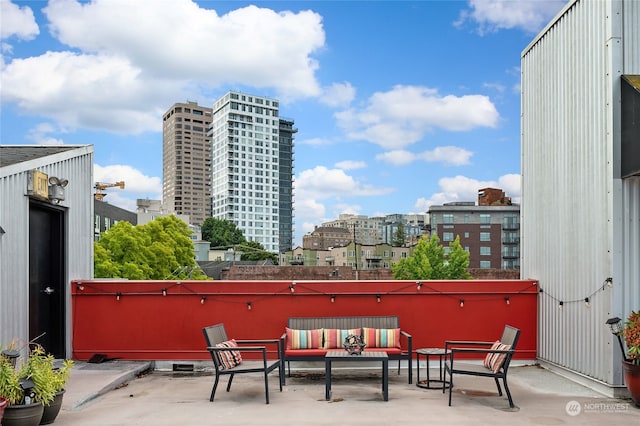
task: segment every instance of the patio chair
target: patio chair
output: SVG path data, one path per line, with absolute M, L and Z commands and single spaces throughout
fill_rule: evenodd
M 493 378 L 497 386 L 499 396 L 502 396 L 502 390 L 498 379 L 502 379 L 505 391 L 507 395 L 510 408 L 515 408 L 507 383 L 507 376 L 509 365 L 515 350 L 520 334 L 520 330 L 506 324 L 500 340 L 493 342 L 471 341 L 445 341 L 445 350 L 451 351 L 446 358 L 443 385 L 443 393 L 445 393 L 447 372 L 449 376 L 449 406 L 451 406 L 452 394 L 454 383 L 454 375 L 469 375 Z M 460 354 L 486 354 L 482 364 L 461 363 L 455 359 L 460 359 Z
M 228 339 L 224 324 L 221 323 L 203 328 L 203 333 L 205 337 L 207 348 L 211 356 L 215 369 L 215 380 L 209 400 L 213 402 L 220 377 L 224 375 L 230 375 L 226 390 L 229 392 L 235 374 L 252 373 L 263 373 L 266 403 L 269 404 L 269 395 L 268 376 L 271 371 L 278 370 L 278 379 L 281 393 L 284 380 L 284 374 L 281 343 L 280 339 L 254 340 L 246 340 Z M 274 345 L 277 349 L 277 359 L 267 359 L 267 345 Z M 251 352 L 259 354 L 258 360 L 243 359 L 242 354 L 246 356 Z

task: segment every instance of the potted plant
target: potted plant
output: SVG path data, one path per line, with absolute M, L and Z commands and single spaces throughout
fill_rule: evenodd
M 14 368 L 10 359 L 4 355 L 0 355 L 0 396 L 8 401 L 2 420 L 2 426 L 13 426 L 17 425 L 32 426 L 37 426 L 41 419 L 44 408 L 42 401 L 31 400 L 31 396 L 26 394 L 25 385 L 28 391 L 29 382 L 22 381 L 20 375 L 20 371 Z
M 9 404 L 6 408 L 2 426 L 14 425 L 28 425 L 49 424 L 54 421 L 60 410 L 64 389 L 74 362 L 70 360 L 63 361 L 61 368 L 56 368 L 54 356 L 46 353 L 41 346 L 36 346 L 29 354 L 27 358 L 22 364 L 20 368 L 14 367 L 7 356 L 0 356 L 0 395 L 8 400 Z M 32 408 L 28 411 L 33 411 L 33 416 L 25 414 L 28 406 Z M 19 423 L 13 422 L 14 418 L 21 418 Z M 24 419 L 29 416 L 29 420 Z
M 54 357 L 50 354 L 46 354 L 41 347 L 37 347 L 31 354 L 23 374 L 31 377 L 35 385 L 34 391 L 42 397 L 44 403 L 44 410 L 40 424 L 50 424 L 54 422 L 61 408 L 64 393 L 66 384 L 70 376 L 70 372 L 73 366 L 73 360 L 63 360 L 61 367 L 56 367 Z M 48 402 L 44 401 L 45 396 Z
M 627 349 L 627 356 L 623 363 L 625 382 L 633 400 L 637 406 L 640 406 L 640 311 L 632 311 L 627 320 L 623 332 Z

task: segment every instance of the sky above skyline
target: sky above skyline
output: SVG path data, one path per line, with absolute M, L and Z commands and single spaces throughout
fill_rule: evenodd
M 162 199 L 162 115 L 176 102 L 192 101 L 209 107 L 230 89 L 280 99 L 280 115 L 295 120 L 295 247 L 312 228 L 345 213 L 373 216 L 400 213 L 424 213 L 432 206 L 454 201 L 477 201 L 477 190 L 484 187 L 502 188 L 517 204 L 520 200 L 520 54 L 565 4 L 566 0 L 377 1 L 284 1 L 96 0 L 0 1 L 1 35 L 0 83 L 1 99 L 0 135 L 2 144 L 94 144 L 94 182 L 125 182 L 125 189 L 109 189 L 104 201 L 135 212 L 137 198 Z

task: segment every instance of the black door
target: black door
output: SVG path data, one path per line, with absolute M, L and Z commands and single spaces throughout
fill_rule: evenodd
M 46 204 L 33 201 L 30 203 L 29 218 L 29 339 L 43 346 L 46 352 L 53 354 L 57 358 L 65 358 L 65 287 L 64 283 L 65 271 L 64 210 L 50 206 Z

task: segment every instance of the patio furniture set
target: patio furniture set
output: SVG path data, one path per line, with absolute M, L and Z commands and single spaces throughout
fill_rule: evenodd
M 229 375 L 226 391 L 229 392 L 235 374 L 252 373 L 261 373 L 264 378 L 266 404 L 269 404 L 268 374 L 277 370 L 280 392 L 286 383 L 285 362 L 290 376 L 290 363 L 297 361 L 325 361 L 325 398 L 330 401 L 332 390 L 332 366 L 334 362 L 362 363 L 382 362 L 382 392 L 384 401 L 388 401 L 388 362 L 398 360 L 398 374 L 400 374 L 400 361 L 406 360 L 408 368 L 408 383 L 412 384 L 412 335 L 400 329 L 398 316 L 349 317 L 301 318 L 289 318 L 285 332 L 279 339 L 241 340 L 229 338 L 222 323 L 203 328 L 208 351 L 211 356 L 215 371 L 215 378 L 210 398 L 213 402 L 221 376 Z M 451 404 L 454 376 L 465 375 L 493 378 L 497 386 L 499 396 L 502 396 L 501 379 L 511 408 L 515 407 L 507 383 L 507 372 L 518 341 L 520 330 L 506 325 L 501 338 L 495 341 L 445 341 L 445 348 L 420 348 L 415 351 L 417 363 L 417 386 L 428 389 L 449 389 L 449 407 Z M 346 338 L 361 335 L 364 344 L 354 355 L 343 348 Z M 439 379 L 429 378 L 429 364 L 431 356 L 437 357 L 439 364 Z M 425 356 L 427 380 L 420 380 L 420 356 Z M 484 356 L 482 364 L 459 361 L 475 357 Z M 273 353 L 277 354 L 277 358 L 269 357 Z

